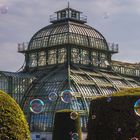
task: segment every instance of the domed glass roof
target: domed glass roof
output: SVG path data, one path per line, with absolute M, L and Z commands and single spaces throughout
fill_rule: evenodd
M 123 88 L 138 87 L 138 84 L 134 79 L 130 78 L 122 77 L 115 73 L 116 72 L 102 71 L 97 71 L 91 70 L 79 69 L 72 67 L 68 70 L 63 66 L 58 68 L 56 67 L 47 70 L 35 72 L 33 75 L 37 77 L 36 78 L 26 91 L 26 92 L 23 98 L 22 97 L 22 102 L 21 106 L 22 106 L 24 112 L 28 119 L 31 131 L 50 131 L 50 133 L 53 129 L 54 118 L 56 111 L 66 109 L 70 109 L 75 111 L 79 113 L 80 115 L 81 126 L 84 132 L 85 130 L 86 132 L 89 109 L 90 102 L 92 98 L 97 96 L 110 94 Z M 39 105 L 33 105 L 31 106 L 32 101 L 34 101 L 34 99 L 38 99 L 44 102 L 42 103 L 45 103 L 40 106 L 40 102 Z M 28 107 L 32 107 L 37 112 L 33 112 L 33 110 Z M 42 106 L 44 107 L 43 111 L 41 107 Z
M 104 50 L 108 50 L 107 42 L 106 41 L 102 34 L 93 28 L 85 24 L 83 24 L 76 22 L 70 21 L 66 21 L 64 22 L 59 22 L 45 27 L 37 32 L 32 38 L 29 44 L 28 49 L 28 50 L 32 50 L 40 48 L 42 48 L 59 45 L 70 44 L 78 45 L 88 47 Z

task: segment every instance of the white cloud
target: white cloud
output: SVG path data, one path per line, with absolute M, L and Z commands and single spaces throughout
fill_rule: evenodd
M 20 42 L 29 41 L 33 34 L 41 28 L 49 24 L 49 15 L 58 10 L 67 7 L 67 0 L 60 0 L 59 2 L 56 0 L 40 0 L 42 1 L 35 0 L 31 1 L 27 0 L 0 0 L 0 5 L 8 5 L 8 13 L 4 15 L 0 15 L 0 69 L 7 70 L 11 69 L 16 70 L 20 67 L 23 62 L 23 56 L 17 53 L 17 43 Z M 88 1 L 82 0 L 70 0 L 70 6 L 79 10 L 83 11 L 88 17 L 89 24 L 101 32 L 102 32 L 105 37 L 110 41 L 114 41 L 120 44 L 120 51 L 119 55 L 116 55 L 115 58 L 135 61 L 140 61 L 137 55 L 139 55 L 139 51 L 132 53 L 133 48 L 137 48 L 138 51 L 139 49 L 140 40 L 139 39 L 140 35 L 140 31 L 139 27 L 140 23 L 140 0 L 86 0 Z M 108 20 L 104 20 L 103 17 L 105 12 L 111 13 Z M 124 55 L 127 48 L 129 55 Z M 134 55 L 130 57 L 131 53 Z

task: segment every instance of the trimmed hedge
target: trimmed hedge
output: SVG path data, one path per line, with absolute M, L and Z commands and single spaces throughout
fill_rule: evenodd
M 72 120 L 70 116 L 71 112 L 74 112 L 71 110 L 61 110 L 57 112 L 56 113 L 55 115 L 54 126 L 52 140 L 78 140 L 82 140 L 81 134 L 80 119 L 79 115 L 78 114 L 78 118 L 74 120 L 73 119 Z M 76 133 L 77 135 L 78 133 L 78 139 L 74 139 L 74 138 L 72 139 L 72 135 Z
M 97 98 L 91 101 L 90 108 L 89 118 L 88 123 L 88 131 L 87 140 L 130 140 L 135 137 L 139 139 L 140 139 L 140 116 L 136 115 L 135 111 L 134 110 L 134 105 L 137 100 L 140 99 L 140 88 L 133 88 L 131 89 L 126 89 L 119 92 L 115 93 L 110 96 L 106 96 Z
M 13 99 L 7 94 L 1 91 L 0 92 L 0 140 L 31 140 L 28 125 L 25 119 L 24 115 L 22 111 L 14 99 Z

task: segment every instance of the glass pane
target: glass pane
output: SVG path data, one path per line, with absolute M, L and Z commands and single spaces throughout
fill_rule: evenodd
M 76 34 L 70 34 L 69 37 L 69 43 L 76 44 L 84 46 L 88 46 L 88 40 L 86 36 L 84 36 Z
M 61 44 L 68 43 L 68 37 L 67 33 L 63 34 L 59 34 L 51 36 L 49 42 L 49 46 L 52 46 Z
M 64 63 L 66 60 L 66 49 L 64 48 L 60 48 L 62 49 L 58 49 L 58 63 Z
M 71 50 L 71 61 L 74 63 L 79 63 L 80 59 L 79 54 L 79 49 L 73 48 Z
M 39 48 L 43 47 L 42 46 L 42 38 L 38 38 L 36 39 L 35 39 L 31 42 L 30 47 L 30 49 Z
M 6 78 L 2 75 L 0 73 L 0 89 L 8 93 L 8 82 L 7 78 Z M 12 84 L 11 82 L 10 84 Z
M 56 64 L 56 49 L 52 50 L 49 50 L 48 53 L 48 64 Z
M 89 52 L 85 50 L 82 50 L 81 53 L 80 58 L 81 56 L 81 64 L 89 64 Z
M 103 67 L 107 67 L 107 64 L 106 66 L 105 62 L 107 59 L 107 55 L 103 53 L 100 53 L 100 66 Z
M 38 66 L 42 66 L 46 65 L 46 53 L 43 51 L 42 51 L 38 53 Z
M 37 54 L 35 53 L 30 53 L 29 56 L 29 67 L 36 67 L 37 65 Z

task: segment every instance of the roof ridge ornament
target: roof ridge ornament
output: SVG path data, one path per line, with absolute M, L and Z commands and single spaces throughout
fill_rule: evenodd
M 70 8 L 70 4 L 68 0 L 68 10 Z

